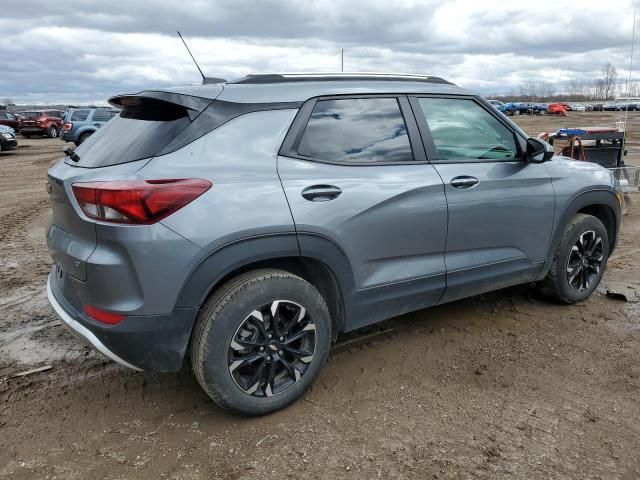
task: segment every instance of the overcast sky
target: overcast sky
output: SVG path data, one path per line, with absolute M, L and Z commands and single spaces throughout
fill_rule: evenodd
M 340 71 L 340 49 L 345 48 L 345 71 L 374 71 L 434 74 L 481 93 L 507 93 L 529 78 L 554 83 L 560 91 L 569 79 L 593 80 L 607 60 L 616 66 L 621 78 L 627 79 L 634 9 L 640 7 L 640 0 L 521 1 L 477 0 L 423 1 L 401 0 L 233 0 L 225 1 L 203 0 L 70 0 L 47 2 L 40 0 L 1 0 L 0 5 L 0 99 L 8 97 L 15 102 L 100 102 L 114 94 L 147 88 L 198 82 L 200 77 L 174 31 L 180 29 L 206 74 L 232 79 L 250 72 Z M 637 57 L 638 73 L 633 75 L 640 80 L 640 56 Z

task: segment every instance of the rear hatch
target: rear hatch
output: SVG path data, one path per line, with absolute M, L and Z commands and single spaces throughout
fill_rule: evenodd
M 36 120 L 42 116 L 40 112 L 24 112 L 22 115 L 22 119 L 20 122 L 21 128 L 29 127 L 33 127 L 37 125 Z
M 167 152 L 168 147 L 178 149 L 181 136 L 192 137 L 187 132 L 198 128 L 197 116 L 214 100 L 210 98 L 202 98 L 163 92 L 143 92 L 139 94 L 111 98 L 112 104 L 122 109 L 121 113 L 106 124 L 74 150 L 73 154 L 49 169 L 47 189 L 52 203 L 52 215 L 47 234 L 47 243 L 57 269 L 81 281 L 87 281 L 86 263 L 97 246 L 96 221 L 84 216 L 74 196 L 71 186 L 76 183 L 120 180 L 129 177 L 142 167 L 154 156 Z

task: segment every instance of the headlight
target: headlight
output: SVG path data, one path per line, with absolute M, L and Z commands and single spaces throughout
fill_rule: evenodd
M 11 133 L 7 133 L 3 132 L 2 135 L 2 136 L 8 140 L 13 140 L 14 138 L 14 137 Z

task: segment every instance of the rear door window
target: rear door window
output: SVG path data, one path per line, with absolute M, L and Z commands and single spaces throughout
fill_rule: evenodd
M 68 164 L 91 168 L 107 166 L 125 163 L 155 156 L 167 145 L 179 135 L 190 123 L 189 117 L 185 108 L 181 106 L 158 100 L 146 98 L 139 98 L 136 103 L 126 107 L 114 118 L 99 129 L 78 147 L 74 151 L 80 158 L 77 163 L 67 159 Z
M 93 114 L 93 116 L 92 120 L 96 122 L 105 122 L 111 119 L 112 115 L 110 111 L 106 110 L 95 110 Z
M 297 148 L 299 155 L 317 160 L 350 164 L 371 163 L 406 162 L 414 160 L 405 122 L 396 98 L 347 98 L 320 100 L 316 103 Z
M 71 115 L 70 119 L 68 120 L 73 121 L 84 121 L 88 118 L 89 110 L 74 110 Z

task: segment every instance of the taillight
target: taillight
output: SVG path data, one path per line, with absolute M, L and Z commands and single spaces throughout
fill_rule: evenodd
M 73 126 L 73 123 L 69 122 L 66 122 L 65 124 L 64 122 L 63 129 L 66 131 L 72 130 Z
M 104 311 L 90 305 L 84 305 L 83 308 L 84 313 L 96 320 L 103 323 L 114 325 L 120 322 L 126 318 L 125 315 L 117 314 L 109 312 Z
M 107 222 L 130 224 L 152 224 L 164 218 L 180 209 L 207 191 L 212 186 L 211 182 L 201 179 L 165 179 L 163 180 L 133 180 L 102 182 L 76 183 L 71 186 L 75 197 L 84 213 L 91 218 Z

